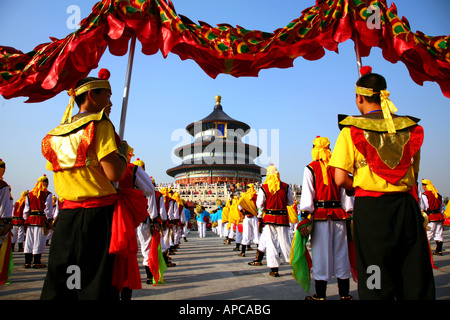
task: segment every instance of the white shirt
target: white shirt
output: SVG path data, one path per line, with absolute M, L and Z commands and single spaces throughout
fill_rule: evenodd
M 261 187 L 258 192 L 257 200 L 256 201 L 256 205 L 259 210 L 258 213 L 258 218 L 262 218 L 263 212 L 265 209 L 266 198 L 265 193 Z M 294 204 L 294 201 L 292 192 L 290 187 L 289 184 L 286 191 L 287 195 L 287 206 L 290 206 Z

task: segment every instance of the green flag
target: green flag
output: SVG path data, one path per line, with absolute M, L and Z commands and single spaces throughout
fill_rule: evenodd
M 294 236 L 291 247 L 290 264 L 292 267 L 292 274 L 294 279 L 301 285 L 305 292 L 309 293 L 310 287 L 310 277 L 311 259 L 308 251 L 306 245 L 308 238 L 302 236 L 299 230 L 297 229 Z

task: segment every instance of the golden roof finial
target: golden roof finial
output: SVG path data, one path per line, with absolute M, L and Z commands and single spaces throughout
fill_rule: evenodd
M 215 99 L 216 101 L 216 105 L 220 104 L 221 102 L 221 96 L 220 95 L 216 95 Z

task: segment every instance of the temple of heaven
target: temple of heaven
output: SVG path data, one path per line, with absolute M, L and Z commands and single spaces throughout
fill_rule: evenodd
M 250 132 L 250 126 L 242 122 L 229 117 L 223 110 L 220 96 L 216 96 L 216 102 L 213 112 L 201 120 L 189 124 L 186 128 L 187 132 L 194 138 L 191 144 L 185 145 L 174 150 L 175 155 L 182 159 L 181 164 L 166 171 L 168 175 L 175 178 L 175 184 L 218 183 L 250 183 L 261 182 L 261 177 L 265 175 L 265 169 L 255 164 L 254 161 L 261 153 L 261 149 L 255 146 L 242 142 L 242 138 Z

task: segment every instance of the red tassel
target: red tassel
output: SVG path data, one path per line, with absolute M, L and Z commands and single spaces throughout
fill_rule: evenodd
M 372 73 L 372 67 L 368 66 L 363 66 L 362 68 L 361 66 L 360 73 L 362 75 L 363 75 L 367 74 Z
M 99 70 L 98 74 L 98 78 L 102 80 L 108 80 L 110 77 L 110 73 L 108 69 L 103 68 Z

